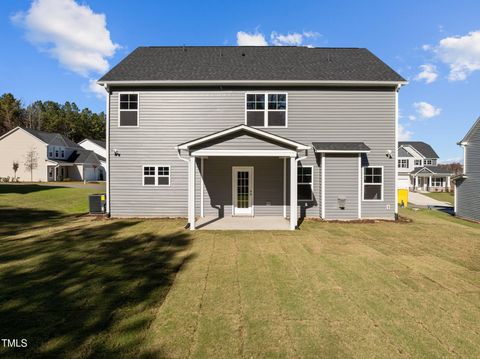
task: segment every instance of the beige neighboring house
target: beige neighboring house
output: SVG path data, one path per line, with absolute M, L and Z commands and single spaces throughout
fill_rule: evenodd
M 22 181 L 44 182 L 49 181 L 62 181 L 68 179 L 80 181 L 94 181 L 98 179 L 99 168 L 101 168 L 101 163 L 95 152 L 83 148 L 65 136 L 58 133 L 50 133 L 22 127 L 17 127 L 0 137 L 0 177 L 14 177 L 13 162 L 18 162 L 19 166 L 16 176 Z M 37 165 L 31 172 L 25 165 L 27 154 L 34 151 Z

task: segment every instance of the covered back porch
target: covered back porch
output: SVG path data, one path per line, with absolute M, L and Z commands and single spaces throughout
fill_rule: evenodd
M 211 229 L 296 229 L 298 222 L 298 205 L 290 206 L 290 202 L 297 204 L 297 164 L 307 153 L 309 147 L 291 140 L 249 126 L 239 125 L 177 146 L 179 157 L 188 163 L 188 224 L 191 230 L 198 228 Z

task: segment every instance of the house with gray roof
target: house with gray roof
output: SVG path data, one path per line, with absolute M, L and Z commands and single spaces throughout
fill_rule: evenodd
M 461 175 L 454 177 L 455 189 L 455 213 L 457 216 L 477 221 L 480 221 L 480 116 L 461 141 L 457 144 L 462 147 L 464 151 L 463 173 Z
M 107 90 L 107 210 L 113 217 L 187 217 L 189 229 L 208 228 L 214 223 L 231 223 L 235 220 L 258 224 L 257 228 L 274 220 L 286 224 L 285 229 L 296 229 L 299 218 L 309 217 L 330 220 L 353 220 L 375 218 L 394 220 L 398 211 L 396 190 L 398 93 L 405 80 L 370 51 L 363 48 L 182 46 L 178 47 L 138 47 L 97 82 Z
M 84 181 L 93 181 L 98 180 L 100 174 L 98 170 L 101 166 L 100 158 L 93 151 L 83 148 L 62 134 L 46 132 L 23 127 L 17 127 L 0 137 L 0 177 L 15 177 L 12 167 L 14 161 L 20 165 L 16 174 L 20 181 L 31 181 L 38 182 L 71 180 Z M 26 157 L 29 152 L 34 154 L 36 158 L 36 167 L 31 171 L 25 167 Z
M 97 179 L 103 181 L 106 179 L 106 141 L 91 139 L 87 138 L 79 142 L 78 145 L 87 150 L 93 151 L 97 156 L 100 162 L 100 166 L 97 170 Z
M 398 165 L 397 187 L 400 189 L 408 189 L 412 191 L 438 192 L 450 191 L 451 178 L 452 174 L 438 166 L 439 156 L 429 144 L 421 141 L 399 141 L 397 167 Z

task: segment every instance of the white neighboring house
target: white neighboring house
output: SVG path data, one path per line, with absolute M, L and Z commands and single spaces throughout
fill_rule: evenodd
M 97 157 L 100 161 L 101 165 L 96 171 L 97 176 L 97 180 L 102 181 L 106 180 L 106 143 L 105 141 L 89 139 L 85 139 L 78 143 L 78 145 L 85 149 L 92 151 L 97 155 Z
M 439 157 L 430 145 L 424 142 L 418 141 L 400 141 L 398 151 L 398 168 L 397 187 L 400 189 L 408 189 L 412 191 L 444 192 L 450 190 L 450 183 L 452 174 L 447 172 L 437 165 Z

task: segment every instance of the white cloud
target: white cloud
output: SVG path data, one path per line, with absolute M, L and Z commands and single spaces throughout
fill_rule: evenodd
M 437 69 L 435 65 L 431 64 L 425 64 L 420 66 L 421 71 L 415 78 L 415 80 L 420 81 L 424 80 L 427 84 L 434 82 L 437 79 L 438 75 Z
M 449 81 L 458 81 L 465 80 L 471 73 L 480 69 L 480 30 L 470 32 L 466 35 L 462 36 L 455 36 L 447 37 L 441 40 L 437 46 L 424 45 L 422 48 L 425 50 L 434 52 L 442 62 L 448 65 L 450 69 L 448 77 Z
M 412 115 L 410 115 L 409 114 L 408 119 L 412 121 L 416 120 L 416 116 Z
M 85 89 L 88 91 L 94 94 L 97 98 L 101 99 L 105 99 L 107 93 L 103 86 L 98 85 L 96 82 L 98 80 L 93 79 L 89 79 L 89 83 L 87 88 Z
M 238 32 L 237 33 L 237 45 L 240 46 L 267 46 L 268 44 L 263 34 L 258 32 L 253 33 L 249 33 L 241 31 L 240 31 Z
M 315 38 L 321 35 L 316 32 L 308 31 L 310 32 L 281 34 L 273 31 L 270 36 L 271 41 L 273 45 L 280 46 L 298 46 L 303 45 L 306 38 Z M 313 45 L 306 45 L 310 47 Z
M 408 130 L 401 124 L 399 124 L 398 127 L 398 140 L 401 141 L 405 141 L 410 140 L 413 135 L 413 132 Z
M 305 39 L 313 39 L 321 35 L 317 32 L 309 31 L 301 33 L 294 33 L 282 34 L 272 31 L 270 35 L 270 44 L 277 46 L 301 46 L 314 47 L 310 44 L 305 44 Z M 237 46 L 267 46 L 269 45 L 264 34 L 259 32 L 251 33 L 240 31 L 237 34 Z
M 101 73 L 106 72 L 110 66 L 106 58 L 114 55 L 119 45 L 112 42 L 109 31 L 106 27 L 106 15 L 93 12 L 91 8 L 86 5 L 79 5 L 73 0 L 35 0 L 27 12 L 20 12 L 11 17 L 13 23 L 20 25 L 26 29 L 26 36 L 28 40 L 42 51 L 45 51 L 58 60 L 61 65 L 74 72 L 86 77 L 92 72 Z
M 426 102 L 415 102 L 413 105 L 416 110 L 419 116 L 423 119 L 427 119 L 432 118 L 439 115 L 441 112 L 441 108 L 438 108 Z

